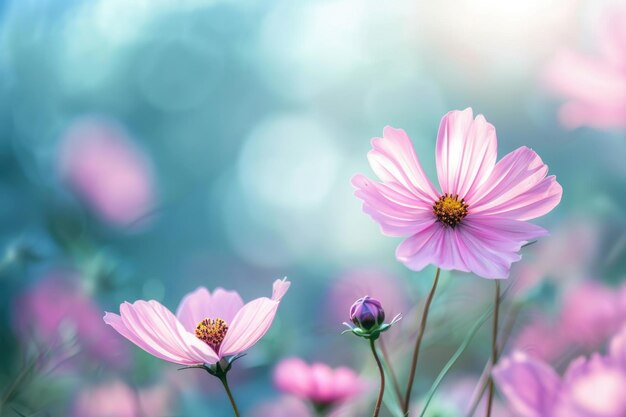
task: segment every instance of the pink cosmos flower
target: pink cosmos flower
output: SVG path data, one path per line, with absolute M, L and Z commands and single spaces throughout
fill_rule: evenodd
M 522 351 L 536 359 L 540 359 L 549 363 L 562 357 L 571 346 L 571 344 L 565 336 L 562 327 L 557 323 L 553 323 L 542 314 L 534 318 L 520 330 L 512 344 L 515 350 Z
M 600 54 L 591 56 L 568 50 L 561 50 L 548 65 L 545 74 L 545 83 L 549 89 L 562 96 L 567 100 L 560 109 L 559 118 L 563 125 L 570 128 L 586 125 L 599 128 L 626 127 L 626 7 L 609 9 L 600 23 L 599 40 Z
M 331 368 L 327 365 L 322 363 L 314 363 L 309 365 L 299 358 L 289 358 L 279 362 L 274 371 L 274 382 L 277 388 L 286 393 L 292 394 L 302 399 L 306 399 L 318 407 L 331 407 L 346 401 L 361 393 L 366 389 L 366 385 L 354 371 L 345 367 Z
M 611 288 L 597 281 L 586 280 L 575 284 L 566 290 L 562 300 L 558 316 L 553 320 L 546 317 L 546 313 L 542 312 L 532 319 L 517 335 L 513 344 L 515 349 L 524 351 L 534 357 L 550 363 L 566 355 L 580 350 L 591 351 L 601 346 L 626 323 L 626 311 L 623 296 L 626 292 L 626 283 L 620 288 Z
M 161 386 L 150 387 L 136 391 L 120 380 L 115 380 L 82 389 L 77 396 L 74 402 L 72 416 L 78 417 L 163 417 L 172 415 L 172 405 L 173 399 L 170 391 Z
M 127 133 L 116 123 L 98 117 L 85 117 L 74 122 L 63 135 L 58 162 L 60 175 L 87 204 L 104 220 L 116 226 L 127 226 L 143 217 L 155 207 L 156 195 L 153 171 L 147 156 L 131 141 Z
M 146 301 L 140 300 L 131 304 L 127 302 L 120 305 L 120 315 L 107 312 L 104 317 L 104 321 L 129 340 L 150 354 L 167 361 L 183 365 L 212 365 L 227 357 L 236 356 L 253 346 L 267 331 L 272 323 L 280 301 L 290 286 L 290 282 L 285 280 L 274 281 L 272 298 L 261 297 L 245 304 L 237 292 L 217 288 L 212 294 L 206 288 L 201 287 L 185 296 L 179 306 L 175 315 L 155 300 Z
M 619 291 L 606 286 L 596 281 L 586 281 L 572 288 L 565 293 L 561 310 L 560 319 L 564 334 L 569 341 L 577 343 L 585 347 L 596 348 L 606 341 L 609 337 L 617 332 L 626 321 L 626 316 L 621 310 L 621 303 Z
M 531 358 L 522 353 L 517 352 L 501 361 L 494 370 L 493 375 L 500 390 L 518 415 L 524 417 L 622 417 L 626 415 L 626 397 L 623 392 L 626 385 L 626 327 L 611 342 L 608 356 L 595 354 L 589 359 L 579 358 L 571 362 L 563 377 L 559 377 L 551 367 L 542 361 Z
M 25 342 L 33 341 L 50 350 L 55 359 L 61 360 L 65 357 L 73 354 L 76 347 L 80 348 L 80 353 L 113 366 L 122 366 L 128 363 L 129 357 L 126 347 L 113 336 L 113 331 L 101 321 L 101 310 L 97 305 L 85 292 L 74 274 L 66 271 L 55 271 L 45 276 L 23 295 L 15 300 L 12 312 L 14 326 L 20 337 Z
M 431 263 L 443 269 L 471 272 L 486 278 L 507 278 L 512 263 L 520 259 L 519 250 L 527 242 L 547 234 L 545 230 L 526 221 L 546 214 L 559 203 L 563 191 L 554 176 L 546 177 L 548 168 L 534 151 L 524 146 L 508 154 L 496 163 L 497 143 L 495 128 L 480 115 L 474 119 L 472 109 L 462 111 L 452 111 L 443 117 L 439 130 L 436 148 L 437 174 L 441 191 L 436 190 L 423 171 L 410 139 L 403 130 L 386 126 L 382 138 L 372 138 L 372 150 L 367 154 L 371 167 L 382 182 L 375 182 L 360 174 L 353 177 L 352 184 L 357 188 L 355 195 L 363 201 L 363 210 L 379 224 L 383 234 L 408 238 L 397 247 L 396 258 L 411 269 L 418 271 Z

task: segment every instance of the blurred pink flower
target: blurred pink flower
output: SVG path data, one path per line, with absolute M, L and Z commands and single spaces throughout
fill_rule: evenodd
M 128 226 L 139 220 L 154 208 L 156 196 L 153 171 L 147 156 L 133 143 L 120 125 L 107 119 L 95 117 L 85 117 L 77 120 L 64 133 L 61 144 L 58 163 L 61 176 L 88 205 L 104 220 L 116 226 Z
M 590 359 L 579 358 L 571 362 L 562 379 L 551 367 L 542 361 L 531 358 L 520 352 L 516 352 L 512 356 L 502 359 L 494 370 L 493 375 L 500 390 L 517 413 L 523 417 L 626 417 L 626 397 L 623 392 L 626 385 L 626 327 L 612 339 L 608 355 L 604 356 L 595 353 Z
M 512 275 L 516 278 L 511 289 L 516 297 L 523 297 L 531 292 L 538 284 L 548 281 L 559 288 L 586 280 L 593 269 L 593 264 L 598 258 L 602 226 L 595 218 L 586 216 L 582 217 L 577 216 L 568 219 L 555 228 L 550 238 L 537 243 L 525 249 L 525 262 L 517 264 L 512 268 Z
M 107 312 L 104 317 L 104 321 L 129 340 L 150 354 L 167 361 L 184 365 L 214 364 L 225 357 L 235 356 L 253 346 L 267 331 L 272 323 L 280 301 L 290 286 L 290 282 L 285 280 L 274 281 L 272 298 L 261 297 L 245 304 L 238 293 L 218 288 L 211 294 L 206 288 L 201 287 L 185 296 L 178 307 L 176 316 L 155 300 L 145 301 L 141 300 L 131 303 L 126 302 L 120 306 L 120 315 Z
M 474 119 L 472 109 L 462 111 L 452 111 L 443 117 L 439 130 L 436 148 L 437 171 L 441 192 L 437 191 L 423 171 L 410 139 L 403 130 L 385 127 L 383 138 L 374 138 L 368 156 L 372 169 L 383 182 L 374 182 L 360 174 L 353 177 L 352 182 L 356 189 L 355 195 L 363 201 L 363 210 L 379 224 L 383 233 L 392 236 L 409 237 L 396 249 L 396 257 L 410 269 L 418 271 L 431 263 L 441 268 L 471 272 L 486 278 L 507 278 L 512 263 L 520 259 L 519 250 L 525 243 L 546 234 L 545 230 L 526 221 L 546 214 L 558 204 L 563 190 L 553 176 L 546 177 L 548 168 L 534 151 L 526 147 L 518 148 L 497 162 L 497 142 L 495 128 L 480 115 Z
M 335 406 L 346 401 L 363 392 L 368 385 L 352 370 L 345 367 L 331 368 L 327 365 L 322 363 L 314 363 L 309 365 L 299 358 L 289 358 L 281 361 L 274 370 L 274 382 L 277 388 L 286 393 L 292 394 L 302 399 L 308 400 L 317 407 L 324 408 Z
M 561 50 L 548 65 L 545 74 L 545 83 L 549 89 L 562 96 L 567 100 L 560 109 L 559 117 L 563 125 L 570 128 L 586 125 L 598 128 L 626 127 L 626 8 L 623 7 L 607 10 L 600 24 L 599 42 L 600 54 L 594 57 L 568 50 Z
M 73 417 L 163 417 L 173 415 L 171 410 L 173 399 L 170 391 L 164 387 L 158 386 L 142 389 L 136 392 L 121 380 L 116 380 L 89 387 L 80 391 L 75 400 L 73 410 Z
M 72 349 L 77 345 L 81 353 L 112 365 L 118 366 L 127 364 L 129 357 L 127 349 L 113 334 L 112 330 L 102 323 L 101 310 L 89 296 L 83 291 L 78 280 L 69 272 L 57 271 L 45 277 L 26 293 L 15 300 L 12 313 L 14 325 L 21 338 L 25 341 L 34 341 L 50 352 L 53 357 L 59 358 L 66 354 L 65 350 Z
M 561 357 L 571 345 L 566 338 L 561 327 L 557 324 L 552 322 L 543 315 L 533 318 L 530 323 L 523 327 L 516 337 L 512 344 L 515 350 L 523 351 L 533 357 L 547 362 L 551 362 Z
M 626 321 L 626 283 L 620 288 L 612 288 L 596 281 L 587 280 L 576 283 L 568 288 L 564 293 L 558 314 L 555 319 L 548 318 L 546 313 L 541 313 L 537 315 L 526 325 L 520 330 L 513 343 L 514 349 L 523 351 L 538 359 L 550 362 L 560 359 L 565 355 L 574 353 L 581 350 L 590 351 L 603 345 L 609 337 L 615 334 Z
M 617 332 L 626 321 L 626 315 L 621 310 L 621 303 L 619 291 L 606 286 L 598 282 L 588 281 L 569 289 L 564 295 L 560 323 L 563 329 L 564 336 L 569 340 L 585 347 L 596 348 L 606 341 L 609 337 Z

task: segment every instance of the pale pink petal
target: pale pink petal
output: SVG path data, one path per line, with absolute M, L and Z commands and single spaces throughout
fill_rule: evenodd
M 176 315 L 178 319 L 189 332 L 193 332 L 199 322 L 206 318 L 213 318 L 206 316 L 207 308 L 212 302 L 212 297 L 209 291 L 204 287 L 200 287 L 184 296 L 179 305 L 176 312 Z
M 186 365 L 208 363 L 214 363 L 219 359 L 210 347 L 185 330 L 183 326 L 170 311 L 156 301 L 145 302 L 141 300 L 131 304 L 126 302 L 120 306 L 120 316 L 109 314 L 105 315 L 105 320 L 131 341 L 148 352 L 162 359 L 177 363 Z
M 415 271 L 419 271 L 430 264 L 435 264 L 440 258 L 441 248 L 445 245 L 443 241 L 446 235 L 445 229 L 440 222 L 433 222 L 404 241 L 396 248 L 396 258 L 410 269 Z
M 113 313 L 107 312 L 104 317 L 105 323 L 111 326 L 121 335 L 145 351 L 154 356 L 170 362 L 182 364 L 187 364 L 187 358 L 183 357 L 177 352 L 172 352 L 162 349 L 157 346 L 153 346 L 150 342 L 145 341 L 127 328 L 119 315 Z
M 413 197 L 397 192 L 398 186 L 393 187 L 389 184 L 385 184 L 374 182 L 362 175 L 355 175 L 352 179 L 352 183 L 356 188 L 355 195 L 363 201 L 363 211 L 374 219 L 380 225 L 382 233 L 392 236 L 410 236 L 422 228 L 427 223 L 432 223 L 437 219 L 432 211 L 434 200 L 428 204 Z
M 313 363 L 310 368 L 310 370 L 312 385 L 311 399 L 316 402 L 321 403 L 329 403 L 335 400 L 333 386 L 334 372 L 328 365 L 321 363 Z
M 189 332 L 193 333 L 198 323 L 207 318 L 214 319 L 219 318 L 223 319 L 226 323 L 230 323 L 236 314 L 244 304 L 243 300 L 237 292 L 224 290 L 223 288 L 218 288 L 211 294 L 205 287 L 200 287 L 185 296 L 179 305 L 176 315 L 180 321 Z
M 621 367 L 626 375 L 626 326 L 624 326 L 611 341 L 610 345 L 609 352 L 610 357 L 614 364 Z
M 600 27 L 600 45 L 605 57 L 612 63 L 617 66 L 626 70 L 626 7 L 622 6 L 607 9 L 603 17 L 603 21 Z
M 571 51 L 561 51 L 547 68 L 545 78 L 549 88 L 556 92 L 577 100 L 592 103 L 618 103 L 626 97 L 626 77 L 620 69 L 596 58 L 590 57 Z
M 235 355 L 248 349 L 256 343 L 267 331 L 271 325 L 280 302 L 263 297 L 252 301 L 243 306 L 230 324 L 225 338 L 220 348 L 220 357 Z
M 522 417 L 546 417 L 551 415 L 561 383 L 559 377 L 551 367 L 542 362 L 528 357 L 522 353 L 516 352 L 511 357 L 503 358 L 493 371 L 492 375 L 500 391 L 506 398 L 514 410 Z
M 375 174 L 384 182 L 397 184 L 410 193 L 413 198 L 430 205 L 438 198 L 438 194 L 423 170 L 410 139 L 404 130 L 386 126 L 383 132 L 383 138 L 375 138 L 371 141 L 373 149 L 368 154 L 368 159 Z
M 476 187 L 485 182 L 493 169 L 496 162 L 497 152 L 497 142 L 495 129 L 481 114 L 473 120 L 473 109 L 469 108 L 463 111 L 451 111 L 443 117 L 439 129 L 436 150 L 437 172 L 442 192 L 461 197 L 470 200 Z
M 356 373 L 351 369 L 344 367 L 339 367 L 334 370 L 333 382 L 333 390 L 338 401 L 343 401 L 365 390 L 365 384 L 361 381 Z
M 293 394 L 301 398 L 307 399 L 310 397 L 312 389 L 311 379 L 309 375 L 309 367 L 304 361 L 298 358 L 288 358 L 281 361 L 275 368 L 273 376 L 274 383 L 278 389 L 286 393 Z
M 491 215 L 517 220 L 529 220 L 545 214 L 552 210 L 560 201 L 562 193 L 562 189 L 553 176 L 546 177 L 548 168 L 534 151 L 526 147 L 522 147 L 508 154 L 497 163 L 488 181 L 481 185 L 469 203 L 469 212 L 474 214 Z
M 566 127 L 572 129 L 585 125 L 598 128 L 622 127 L 626 126 L 626 96 L 623 101 L 619 103 L 591 102 L 584 102 L 571 100 L 564 103 L 559 110 L 558 114 L 560 122 Z
M 522 258 L 518 253 L 522 246 L 532 240 L 547 234 L 546 230 L 530 223 L 494 217 L 484 217 L 468 215 L 458 228 L 457 240 L 461 255 L 470 271 L 485 278 L 499 279 L 508 277 L 512 263 Z
M 621 28 L 613 27 L 615 23 L 605 25 L 601 33 L 601 47 L 605 54 L 606 58 L 587 56 L 571 51 L 562 51 L 556 55 L 545 71 L 544 81 L 548 89 L 565 97 L 567 101 L 561 108 L 559 112 L 559 118 L 566 127 L 573 128 L 583 125 L 588 125 L 601 128 L 626 126 L 626 46 L 617 44 L 626 36 L 623 23 Z M 620 20 L 620 16 L 612 16 L 613 20 Z
M 237 312 L 243 307 L 244 303 L 240 295 L 235 291 L 228 291 L 221 288 L 214 289 L 212 296 L 212 302 L 208 307 L 206 311 L 206 318 L 220 318 L 229 323 L 233 320 Z
M 284 278 L 283 280 L 278 279 L 274 281 L 273 286 L 272 300 L 278 301 L 282 301 L 281 300 L 286 293 L 290 286 L 292 284 Z

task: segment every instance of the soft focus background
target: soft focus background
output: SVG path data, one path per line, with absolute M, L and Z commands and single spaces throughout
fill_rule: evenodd
M 180 370 L 143 352 L 103 324 L 101 316 L 126 300 L 155 299 L 174 310 L 183 295 L 201 285 L 238 290 L 246 300 L 270 294 L 272 280 L 286 276 L 293 282 L 270 331 L 231 372 L 233 389 L 245 416 L 309 415 L 307 409 L 273 387 L 272 370 L 279 359 L 290 356 L 351 367 L 375 391 L 376 373 L 365 342 L 340 333 L 352 301 L 367 294 L 381 298 L 389 318 L 402 311 L 405 320 L 383 338 L 402 382 L 422 303 L 435 269 L 413 273 L 394 260 L 394 249 L 400 240 L 382 236 L 352 195 L 349 177 L 356 172 L 370 173 L 366 157 L 370 140 L 388 124 L 408 130 L 427 172 L 434 175 L 434 147 L 439 120 L 449 110 L 471 107 L 496 126 L 500 156 L 524 144 L 536 150 L 564 188 L 563 202 L 539 223 L 553 235 L 523 250 L 524 259 L 513 268 L 503 312 L 508 338 L 507 351 L 517 347 L 561 369 L 575 356 L 600 350 L 626 320 L 626 97 L 626 35 L 612 34 L 609 21 L 626 2 L 579 0 L 476 1 L 272 0 L 5 0 L 0 7 L 0 415 L 102 417 L 227 416 L 232 412 L 217 380 L 198 370 Z M 491 302 L 493 283 L 468 274 L 446 273 L 434 304 L 414 397 L 418 404 L 435 376 Z M 484 325 L 432 403 L 431 416 L 462 417 L 489 356 L 489 325 Z M 374 395 L 370 392 L 335 411 L 340 416 L 370 415 Z M 623 62 L 615 62 L 615 45 L 622 41 Z M 514 415 L 498 402 L 500 416 Z

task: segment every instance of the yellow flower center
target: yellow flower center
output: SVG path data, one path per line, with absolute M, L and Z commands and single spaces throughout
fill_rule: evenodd
M 212 319 L 206 318 L 197 325 L 195 330 L 195 334 L 199 339 L 203 341 L 216 351 L 218 351 L 220 346 L 224 339 L 228 330 L 228 326 L 224 320 L 220 318 Z
M 458 195 L 451 196 L 446 193 L 439 198 L 433 205 L 433 213 L 437 216 L 438 220 L 444 224 L 444 226 L 449 226 L 453 228 L 458 225 L 461 221 L 468 213 L 468 206 L 462 198 L 460 200 Z

